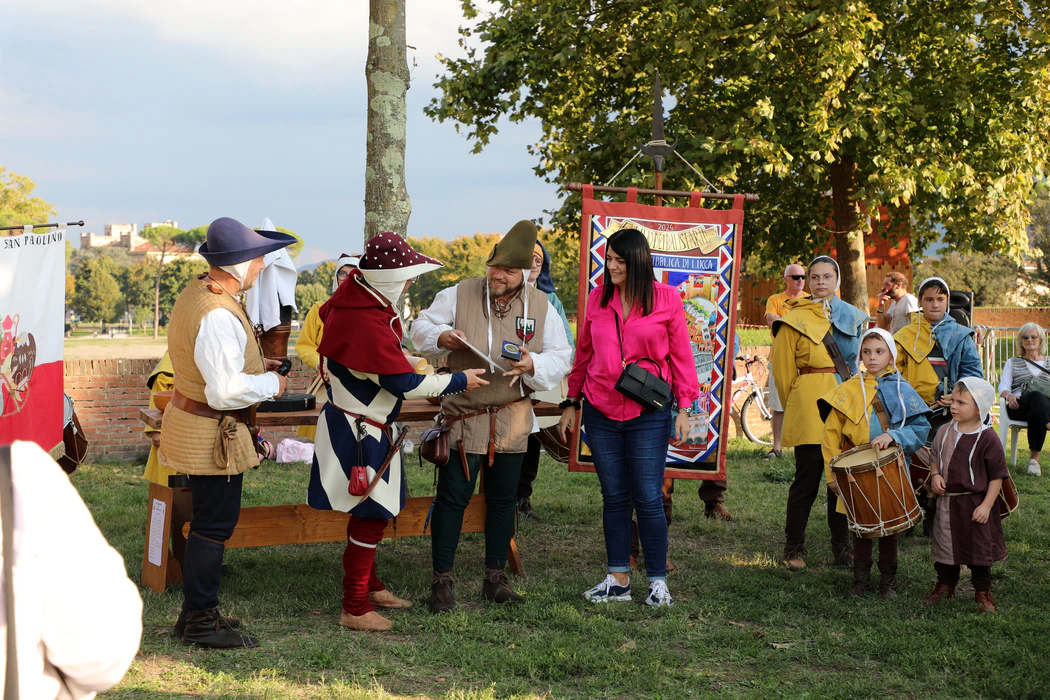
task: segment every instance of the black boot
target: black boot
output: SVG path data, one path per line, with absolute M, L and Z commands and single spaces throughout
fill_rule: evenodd
M 854 564 L 852 542 L 852 536 L 848 528 L 848 521 L 844 514 L 836 512 L 837 496 L 829 490 L 828 494 L 827 515 L 829 527 L 831 534 L 831 543 L 833 555 L 833 565 L 852 569 Z
M 491 568 L 486 566 L 485 575 L 482 591 L 482 597 L 497 603 L 514 602 L 524 602 L 525 598 L 513 591 L 506 573 L 502 568 Z
M 451 574 L 451 570 L 444 571 L 434 571 L 433 575 L 430 598 L 428 602 L 428 607 L 433 614 L 453 611 L 455 607 L 454 588 L 454 580 Z
M 854 584 L 847 597 L 863 597 L 870 587 L 870 579 L 872 560 L 872 543 L 871 539 L 854 538 L 853 544 L 854 560 L 853 566 L 854 576 Z
M 898 565 L 898 534 L 880 539 L 878 568 L 880 572 L 880 599 L 892 599 L 897 597 L 897 583 L 896 576 Z
M 870 586 L 871 562 L 866 562 L 854 561 L 853 572 L 854 570 L 854 581 L 853 586 L 847 597 L 850 598 L 863 598 Z
M 202 648 L 224 649 L 241 648 L 255 648 L 259 643 L 257 639 L 247 634 L 232 628 L 224 619 L 219 612 L 218 608 L 212 608 L 207 610 L 193 611 L 187 611 L 185 628 L 182 640 L 183 646 L 195 645 Z
M 185 631 L 187 615 L 187 610 L 184 606 L 181 610 L 173 629 L 174 636 L 182 638 Z M 235 630 L 240 627 L 241 623 L 240 618 L 222 616 L 227 625 Z

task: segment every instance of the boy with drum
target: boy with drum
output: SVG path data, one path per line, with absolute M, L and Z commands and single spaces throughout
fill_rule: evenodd
M 896 369 L 897 350 L 892 336 L 884 329 L 871 329 L 862 335 L 858 364 L 862 361 L 866 371 L 860 372 L 822 397 L 817 403 L 825 423 L 822 444 L 828 488 L 838 494 L 838 487 L 830 469 L 831 460 L 846 450 L 869 444 L 881 450 L 888 450 L 896 446 L 908 455 L 924 445 L 930 428 L 927 416 L 931 410 Z M 887 599 L 896 597 L 896 575 L 898 555 L 898 532 L 879 537 L 880 598 Z M 855 535 L 853 540 L 854 556 L 854 584 L 847 597 L 863 597 L 870 584 L 873 546 L 872 539 Z M 837 503 L 838 513 L 847 513 L 841 497 Z M 907 479 L 902 482 L 903 488 L 912 488 Z

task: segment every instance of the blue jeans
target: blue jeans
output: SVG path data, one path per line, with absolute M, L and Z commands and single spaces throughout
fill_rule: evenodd
M 671 411 L 643 413 L 636 418 L 625 421 L 612 420 L 584 401 L 583 418 L 588 444 L 592 453 L 603 496 L 603 523 L 609 572 L 629 572 L 632 508 L 637 514 L 639 535 L 649 581 L 666 579 L 667 527 L 662 498 L 662 486 L 669 441 L 673 425 Z

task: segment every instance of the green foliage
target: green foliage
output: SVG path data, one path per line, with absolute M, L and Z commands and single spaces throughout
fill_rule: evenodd
M 118 319 L 123 311 L 123 297 L 119 285 L 110 268 L 110 264 L 103 258 L 95 258 L 83 261 L 77 268 L 75 275 L 75 293 L 73 299 L 73 307 L 84 320 L 90 322 L 98 321 L 109 322 Z
M 309 312 L 312 306 L 317 302 L 322 302 L 328 299 L 330 287 L 322 285 L 318 283 L 308 283 L 304 284 L 300 282 L 296 285 L 295 297 L 299 320 L 303 320 Z
M 148 307 L 150 317 L 152 316 L 156 274 L 156 266 L 147 261 L 134 265 L 129 265 L 122 268 L 119 275 L 120 283 L 125 295 L 125 300 L 128 305 L 134 306 L 137 313 L 140 308 Z
M 298 282 L 299 285 L 310 284 L 319 284 L 330 292 L 335 273 L 335 261 L 324 261 L 318 265 L 312 270 L 299 271 Z
M 533 147 L 536 174 L 551 182 L 606 182 L 650 138 L 652 78 L 657 69 L 669 97 L 668 140 L 678 139 L 677 151 L 727 190 L 760 194 L 762 202 L 749 206 L 745 253 L 757 252 L 765 263 L 780 265 L 807 256 L 829 240 L 827 192 L 835 188 L 856 210 L 860 229 L 875 206 L 886 204 L 892 217 L 912 222 L 912 250 L 923 250 L 943 225 L 948 245 L 969 244 L 983 251 L 1021 252 L 1025 245 L 1026 205 L 1034 178 L 1047 167 L 1050 121 L 1047 2 L 908 3 L 879 0 L 828 3 L 685 0 L 678 3 L 500 0 L 482 16 L 471 0 L 463 0 L 464 14 L 477 25 L 461 29 L 466 58 L 444 60 L 446 72 L 435 83 L 442 93 L 425 110 L 433 119 L 454 121 L 478 152 L 496 135 L 500 118 L 541 120 L 543 137 Z M 665 187 L 703 190 L 704 182 L 673 155 L 666 162 Z M 567 196 L 551 221 L 558 230 L 578 230 L 580 195 Z M 651 162 L 630 167 L 615 184 L 651 186 Z M 837 166 L 852 190 L 831 180 Z
M 450 241 L 438 238 L 409 238 L 408 242 L 416 251 L 445 263 L 444 267 L 417 278 L 407 292 L 413 309 L 425 309 L 430 305 L 438 292 L 463 280 L 485 276 L 486 262 L 494 246 L 500 239 L 500 234 L 483 234 L 479 233 L 472 236 L 460 236 Z
M 10 226 L 37 223 L 47 223 L 56 212 L 53 205 L 39 198 L 31 197 L 36 185 L 28 177 L 7 171 L 4 167 L 0 166 L 0 226 Z
M 1017 264 L 1008 258 L 988 253 L 970 253 L 950 252 L 941 257 L 925 261 L 915 268 L 914 279 L 921 280 L 934 276 L 943 278 L 950 288 L 962 290 L 971 289 L 974 293 L 974 306 L 1001 306 L 1010 304 L 1012 294 L 1016 291 L 1022 270 Z

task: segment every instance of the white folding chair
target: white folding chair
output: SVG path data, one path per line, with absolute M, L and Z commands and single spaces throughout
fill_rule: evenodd
M 1007 443 L 1007 438 L 1009 434 L 1010 446 L 1009 451 L 1011 467 L 1016 467 L 1017 451 L 1019 436 L 1019 431 L 1028 429 L 1026 421 L 1016 421 L 1009 418 L 1006 400 L 1000 397 L 999 418 L 999 435 L 1005 450 Z

